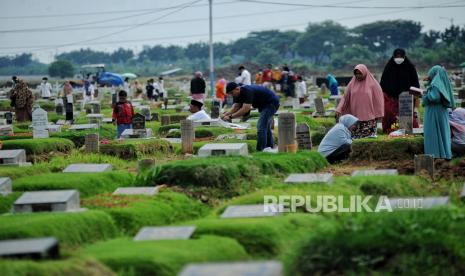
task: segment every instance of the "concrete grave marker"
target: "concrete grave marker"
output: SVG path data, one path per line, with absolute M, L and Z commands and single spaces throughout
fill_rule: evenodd
M 180 138 L 162 138 L 162 140 L 165 140 L 173 144 L 180 144 L 182 143 L 182 139 Z
M 71 130 L 81 130 L 94 129 L 98 129 L 98 125 L 96 124 L 78 124 L 74 125 L 70 125 L 72 126 L 68 129 Z
M 316 111 L 316 114 L 320 116 L 325 116 L 326 112 L 324 105 L 323 100 L 322 98 L 315 98 L 314 102 Z
M 181 120 L 181 131 L 182 149 L 182 153 L 187 153 L 192 154 L 193 152 L 193 142 L 195 138 L 195 131 L 193 121 L 189 120 Z
M 11 112 L 5 112 L 4 115 L 4 117 L 6 121 L 6 123 L 10 125 L 13 124 L 13 113 Z
M 99 144 L 100 146 L 99 138 L 99 134 L 97 133 L 90 133 L 92 134 L 87 134 L 85 137 L 85 151 L 89 153 L 98 153 L 99 151 Z
M 158 193 L 160 188 L 161 187 L 158 186 L 154 187 L 121 187 L 116 189 L 113 193 L 113 195 L 143 195 L 152 196 Z
M 201 147 L 198 151 L 198 156 L 201 157 L 213 156 L 230 155 L 240 155 L 247 156 L 248 154 L 248 148 L 246 143 L 216 143 L 214 144 L 207 144 Z
M 68 102 L 65 107 L 65 111 L 66 115 L 64 116 L 66 117 L 65 120 L 68 121 L 73 121 L 74 119 L 73 103 L 70 103 Z
M 73 173 L 77 172 L 82 173 L 92 173 L 105 172 L 112 171 L 112 165 L 110 164 L 70 164 L 62 171 L 65 173 Z
M 405 129 L 405 133 L 408 134 L 412 134 L 413 132 L 413 95 L 412 95 L 408 92 L 402 92 L 399 96 L 399 129 Z
M 430 209 L 436 207 L 447 206 L 449 202 L 449 196 L 445 196 L 443 197 L 416 197 L 394 198 L 389 198 L 389 203 L 392 209 Z
M 166 226 L 164 227 L 143 227 L 137 234 L 134 238 L 135 241 L 156 240 L 185 240 L 190 238 L 194 232 L 197 226 Z
M 151 116 L 151 120 L 154 121 L 159 121 L 159 113 L 152 113 Z
M 211 111 L 211 116 L 209 116 L 213 119 L 215 119 L 219 118 L 220 110 L 220 106 L 214 106 L 216 105 L 212 106 Z
M 217 141 L 221 141 L 231 139 L 243 140 L 247 140 L 247 134 L 243 133 L 239 133 L 237 134 L 222 134 L 218 136 L 215 140 Z
M 199 120 L 193 121 L 194 127 L 203 126 L 221 126 L 221 123 L 219 119 L 207 119 L 203 120 Z
M 461 199 L 465 198 L 465 183 L 462 188 L 462 190 L 460 196 Z
M 0 135 L 4 136 L 8 135 L 12 135 L 14 134 L 13 130 L 13 126 L 11 125 L 0 125 Z
M 311 150 L 312 148 L 312 144 L 310 130 L 309 126 L 305 123 L 299 123 L 296 128 L 296 137 L 299 150 Z
M 43 109 L 39 107 L 32 112 L 32 117 L 33 137 L 34 139 L 39 138 L 49 138 L 49 135 L 47 127 L 48 125 L 48 117 L 47 112 Z
M 62 115 L 64 111 L 64 104 L 63 99 L 56 99 L 55 102 L 55 110 L 57 115 Z
M 124 130 L 122 134 L 121 133 L 121 138 L 127 139 L 136 138 L 148 138 L 152 137 L 153 133 L 152 134 L 152 129 L 148 128 L 146 129 L 141 129 L 143 130 L 135 129 L 128 129 Z
M 161 124 L 162 126 L 167 125 L 169 125 L 171 123 L 171 119 L 170 115 L 162 115 L 161 118 Z
M 295 113 L 281 113 L 278 117 L 278 152 L 291 152 L 295 153 L 297 151 L 296 138 L 296 128 Z
M 146 122 L 151 120 L 150 108 L 145 106 L 146 107 L 141 107 L 140 110 L 140 114 L 145 117 Z
M 377 169 L 375 170 L 357 170 L 353 171 L 351 176 L 365 176 L 384 175 L 398 175 L 398 173 L 397 169 Z
M 15 150 L 0 150 L 0 165 L 12 165 L 26 162 L 26 153 L 24 149 L 17 149 Z
M 0 195 L 6 196 L 7 195 L 12 193 L 12 182 L 11 178 L 7 177 L 1 177 L 0 180 Z
M 333 174 L 329 173 L 303 173 L 301 174 L 291 174 L 286 178 L 284 182 L 287 183 L 323 183 L 328 184 L 332 183 L 333 178 Z
M 209 263 L 189 264 L 184 267 L 178 276 L 283 276 L 284 274 L 283 266 L 280 262 L 274 261 L 255 261 L 253 262 L 238 262 L 216 263 Z
M 80 205 L 79 192 L 76 190 L 58 190 L 54 191 L 48 191 L 26 192 L 21 195 L 14 203 L 13 208 L 14 213 L 37 212 L 57 212 L 76 211 L 80 210 Z
M 47 237 L 45 238 L 16 239 L 10 240 L 4 240 L 0 241 L 0 257 L 7 258 L 29 258 L 33 259 L 54 258 L 59 258 L 59 250 L 58 239 L 51 237 Z
M 94 114 L 100 114 L 101 110 L 101 105 L 99 101 L 92 101 L 90 102 L 92 109 L 91 113 L 92 112 Z
M 260 204 L 254 205 L 236 205 L 228 206 L 222 214 L 220 218 L 237 218 L 260 217 L 266 217 L 275 216 L 279 215 L 280 206 L 273 204 L 266 204 L 268 205 Z
M 415 174 L 417 174 L 417 175 L 422 173 L 422 171 L 426 171 L 430 177 L 434 178 L 434 159 L 433 155 L 423 154 L 419 154 L 421 155 L 415 155 L 414 158 L 414 162 Z
M 95 124 L 99 126 L 101 125 L 104 116 L 103 114 L 99 114 L 93 113 L 91 114 L 87 114 L 86 117 L 88 120 L 89 124 Z

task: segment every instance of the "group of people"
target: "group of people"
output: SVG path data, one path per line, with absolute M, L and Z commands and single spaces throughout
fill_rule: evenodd
M 336 110 L 336 117 L 339 121 L 326 135 L 319 146 L 319 152 L 327 158 L 329 162 L 335 162 L 348 156 L 353 138 L 375 137 L 377 130 L 377 122 L 382 122 L 384 133 L 392 132 L 392 126 L 397 122 L 399 114 L 399 96 L 401 92 L 411 91 L 411 87 L 420 88 L 418 75 L 414 66 L 407 57 L 404 49 L 396 49 L 385 67 L 380 83 L 376 80 L 365 65 L 361 64 L 354 67 L 354 74 Z M 455 103 L 451 83 L 446 71 L 442 66 L 436 65 L 429 70 L 427 78 L 427 89 L 421 96 L 421 101 L 424 108 L 424 153 L 432 155 L 436 158 L 451 159 L 454 154 L 459 155 L 465 153 L 465 110 L 461 108 L 455 109 Z M 412 119 L 413 128 L 419 126 L 417 112 Z

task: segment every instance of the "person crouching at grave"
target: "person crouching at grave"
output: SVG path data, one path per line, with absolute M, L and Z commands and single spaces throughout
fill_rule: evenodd
M 318 148 L 318 152 L 326 158 L 331 164 L 348 158 L 351 150 L 352 139 L 351 135 L 351 131 L 355 130 L 358 119 L 350 114 L 340 116 L 338 123 L 325 135 Z
M 190 103 L 189 110 L 192 114 L 186 118 L 189 120 L 195 121 L 206 120 L 211 120 L 211 117 L 206 113 L 204 109 L 202 109 L 203 105 L 204 104 L 200 101 L 192 99 Z
M 335 77 L 330 74 L 327 75 L 328 86 L 330 90 L 332 96 L 337 96 L 339 94 L 338 83 Z
M 381 88 L 379 84 L 364 64 L 358 64 L 354 70 L 354 74 L 346 89 L 345 93 L 336 109 L 336 116 L 338 119 L 341 115 L 350 114 L 358 118 L 357 126 L 353 133 L 353 138 L 376 137 L 377 131 L 377 121 L 382 119 L 384 115 L 384 96 Z
M 15 112 L 16 120 L 17 122 L 32 121 L 32 107 L 34 98 L 32 92 L 24 81 L 18 78 L 16 86 L 11 90 L 10 100 L 11 98 L 11 106 L 15 108 Z
M 279 97 L 272 91 L 262 86 L 252 85 L 239 86 L 236 82 L 229 82 L 226 87 L 226 94 L 232 94 L 234 100 L 234 104 L 231 110 L 225 112 L 221 117 L 222 120 L 231 121 L 232 119 L 241 117 L 251 111 L 252 107 L 257 108 L 260 113 L 259 119 L 257 123 L 257 144 L 256 148 L 258 152 L 268 147 L 273 148 L 274 145 L 273 140 L 273 135 L 271 129 L 273 121 L 273 117 L 279 108 Z
M 429 70 L 427 78 L 428 82 L 427 86 L 428 88 L 422 99 L 422 104 L 424 107 L 424 150 L 425 154 L 431 154 L 436 158 L 451 159 L 452 157 L 451 146 L 451 136 L 449 122 L 448 108 L 452 108 L 455 107 L 454 97 L 449 79 L 446 70 L 438 64 Z
M 119 101 L 115 105 L 113 109 L 112 119 L 113 123 L 117 126 L 117 138 L 120 138 L 122 133 L 127 129 L 132 129 L 132 118 L 134 115 L 134 110 L 131 102 L 127 101 L 127 92 L 123 90 L 118 92 Z

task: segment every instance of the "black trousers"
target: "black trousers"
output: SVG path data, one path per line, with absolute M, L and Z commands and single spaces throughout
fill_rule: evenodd
M 337 162 L 348 158 L 351 151 L 351 145 L 349 144 L 344 144 L 342 145 L 329 155 L 326 157 L 327 161 L 331 164 L 333 164 Z

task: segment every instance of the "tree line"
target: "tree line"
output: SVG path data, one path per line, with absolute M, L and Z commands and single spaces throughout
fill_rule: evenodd
M 408 55 L 420 69 L 426 69 L 435 64 L 442 64 L 453 68 L 465 61 L 465 27 L 452 25 L 441 31 L 433 31 L 423 32 L 421 23 L 409 20 L 393 20 L 389 21 L 378 21 L 357 26 L 353 28 L 348 28 L 334 21 L 326 21 L 319 23 L 309 23 L 304 32 L 272 30 L 252 32 L 245 37 L 228 43 L 218 42 L 214 44 L 216 66 L 225 66 L 248 62 L 264 65 L 269 63 L 276 64 L 286 63 L 317 71 L 340 70 L 346 70 L 358 63 L 364 63 L 368 65 L 381 68 L 392 53 L 393 49 L 400 47 L 406 49 Z M 174 64 L 187 70 L 208 70 L 208 44 L 201 42 L 191 43 L 184 47 L 175 45 L 167 46 L 156 45 L 152 46 L 144 46 L 142 51 L 136 55 L 132 50 L 120 48 L 112 53 L 97 51 L 87 48 L 60 54 L 55 57 L 56 60 L 68 61 L 77 66 L 90 63 L 108 63 L 108 70 L 123 71 L 129 70 L 142 75 L 152 75 L 168 68 Z M 30 54 L 23 54 L 15 57 L 0 57 L 0 74 L 2 68 L 26 66 L 33 61 Z

